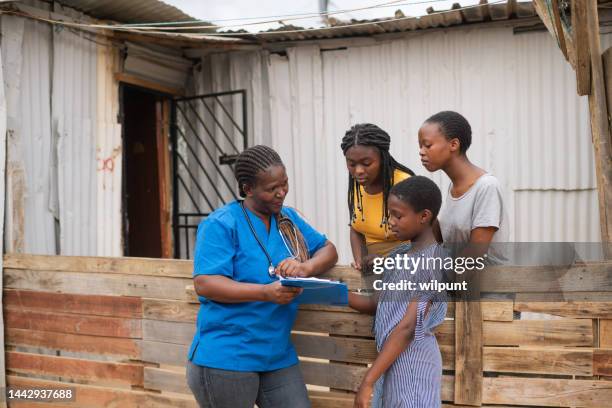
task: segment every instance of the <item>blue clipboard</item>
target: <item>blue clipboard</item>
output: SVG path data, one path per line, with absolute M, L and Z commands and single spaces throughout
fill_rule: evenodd
M 311 280 L 296 278 L 286 278 L 281 280 L 282 286 L 299 287 L 305 289 L 294 301 L 299 304 L 313 304 L 344 305 L 348 305 L 348 289 L 346 284 L 341 282 L 322 280 Z

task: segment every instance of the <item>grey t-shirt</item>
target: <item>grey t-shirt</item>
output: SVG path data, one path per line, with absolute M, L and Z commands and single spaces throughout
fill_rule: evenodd
M 508 217 L 505 208 L 500 184 L 496 177 L 488 173 L 481 175 L 477 180 L 462 196 L 455 198 L 450 194 L 451 185 L 446 199 L 438 216 L 441 232 L 445 246 L 449 244 L 454 247 L 469 242 L 472 229 L 480 227 L 494 227 L 498 229 L 493 236 L 492 243 L 504 243 L 508 241 L 509 237 Z M 490 260 L 497 263 L 502 263 L 507 259 L 501 250 L 501 246 L 492 245 L 488 255 Z

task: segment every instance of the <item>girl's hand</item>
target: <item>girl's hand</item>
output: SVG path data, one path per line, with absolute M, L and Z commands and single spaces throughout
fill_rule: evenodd
M 302 293 L 303 289 L 302 288 L 288 287 L 281 285 L 280 281 L 276 281 L 274 282 L 263 286 L 264 296 L 265 301 L 267 301 L 279 304 L 287 304 L 291 302 L 297 296 Z
M 361 263 L 356 261 L 355 262 L 351 262 L 351 267 L 357 270 L 361 271 Z
M 308 264 L 300 262 L 295 259 L 291 258 L 287 258 L 280 262 L 275 269 L 275 273 L 283 277 L 307 277 L 311 275 L 312 271 Z
M 370 402 L 372 397 L 373 391 L 373 384 L 368 383 L 364 381 L 360 386 L 355 397 L 354 404 L 353 408 L 366 408 L 370 407 Z

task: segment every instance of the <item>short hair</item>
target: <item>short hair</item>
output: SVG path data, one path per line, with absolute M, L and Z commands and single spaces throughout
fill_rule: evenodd
M 368 123 L 361 124 L 356 124 L 346 131 L 341 143 L 341 148 L 345 157 L 348 150 L 352 147 L 358 145 L 375 147 L 379 151 L 381 158 L 381 169 L 383 184 L 383 194 L 381 226 L 386 225 L 388 218 L 387 201 L 389 192 L 394 183 L 394 170 L 396 169 L 413 176 L 414 172 L 394 159 L 389 152 L 390 144 L 390 137 L 388 133 L 376 125 Z M 357 207 L 362 213 L 363 218 L 362 198 L 361 191 L 356 180 L 349 173 L 348 190 L 348 204 L 350 221 L 349 225 L 356 219 L 355 208 L 355 196 L 357 196 Z
M 264 145 L 257 145 L 249 148 L 240 153 L 236 160 L 234 172 L 239 186 L 239 192 L 241 197 L 246 197 L 246 193 L 243 186 L 248 185 L 254 186 L 258 173 L 267 169 L 272 166 L 279 165 L 285 167 L 282 161 L 276 150 Z
M 425 123 L 438 124 L 441 133 L 449 140 L 456 138 L 460 141 L 460 152 L 465 153 L 471 145 L 472 137 L 472 131 L 469 123 L 463 115 L 453 111 L 442 111 L 433 115 L 426 120 Z
M 426 209 L 430 210 L 433 216 L 432 221 L 436 218 L 440 210 L 442 202 L 442 197 L 441 192 L 437 185 L 430 179 L 424 176 L 414 176 L 400 182 L 392 187 L 390 194 L 392 194 L 402 201 L 409 204 L 417 213 Z

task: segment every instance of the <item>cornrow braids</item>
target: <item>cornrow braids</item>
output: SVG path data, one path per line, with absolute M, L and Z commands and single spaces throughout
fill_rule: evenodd
M 268 146 L 262 145 L 257 145 L 249 148 L 240 153 L 236 161 L 234 171 L 239 187 L 239 193 L 242 198 L 247 197 L 243 187 L 246 185 L 254 185 L 256 181 L 256 177 L 259 172 L 267 169 L 268 167 L 276 165 L 285 166 L 277 152 Z
M 383 205 L 382 217 L 380 226 L 387 228 L 388 218 L 388 212 L 387 203 L 389 192 L 394 183 L 394 172 L 396 169 L 413 176 L 414 172 L 394 159 L 389 152 L 390 144 L 390 136 L 386 132 L 374 124 L 366 123 L 353 125 L 345 134 L 341 143 L 341 148 L 345 157 L 348 150 L 354 146 L 359 145 L 376 147 L 380 153 L 381 159 L 381 167 L 383 183 Z M 363 197 L 357 181 L 349 173 L 348 192 L 348 204 L 350 217 L 349 226 L 356 220 L 355 205 L 361 213 L 363 222 Z M 355 197 L 358 201 L 355 203 Z
M 426 120 L 425 123 L 436 124 L 438 125 L 442 134 L 449 140 L 456 138 L 460 141 L 460 152 L 464 154 L 467 151 L 471 144 L 472 129 L 469 123 L 465 118 L 465 117 L 458 113 L 453 111 L 442 111 L 435 114 Z

